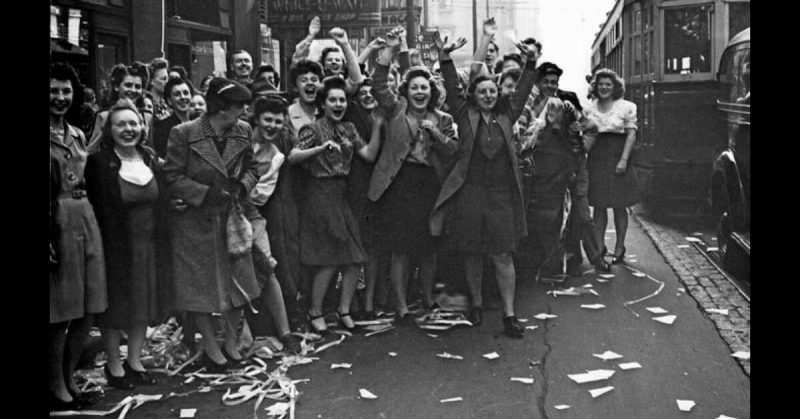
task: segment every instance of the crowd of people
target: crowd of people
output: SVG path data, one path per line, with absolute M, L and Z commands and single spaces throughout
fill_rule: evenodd
M 584 253 L 596 270 L 605 271 L 624 260 L 628 210 L 636 201 L 636 179 L 630 163 L 636 139 L 636 105 L 623 99 L 624 83 L 611 69 L 598 70 L 591 79 L 591 103 L 584 108 L 575 93 L 558 89 L 563 70 L 551 62 L 539 63 L 542 45 L 531 37 L 515 44 L 518 51 L 499 56 L 494 19 L 486 21 L 470 67 L 457 68 L 449 55 L 467 42 L 434 36 L 439 60 L 429 69 L 409 46 L 402 26 L 374 40 L 357 57 L 343 28 L 328 32 L 337 45 L 324 49 L 318 62 L 307 57 L 322 24 L 316 17 L 293 55 L 284 93 L 278 89 L 281 78 L 274 66 L 262 65 L 254 72 L 252 56 L 241 49 L 230 54 L 231 78 L 207 76 L 195 87 L 184 69 L 158 57 L 150 63 L 119 64 L 110 71 L 111 95 L 99 101 L 92 90 L 83 86 L 71 67 L 57 62 L 51 66 L 50 139 L 50 369 L 51 409 L 76 411 L 97 401 L 77 388 L 73 374 L 91 326 L 100 327 L 108 360 L 103 370 L 110 386 L 126 389 L 158 382 L 140 361 L 147 327 L 174 315 L 183 325 L 190 344 L 196 331 L 203 335 L 201 364 L 211 372 L 223 372 L 246 363 L 238 344 L 269 335 L 279 338 L 288 353 L 301 350 L 293 331 L 300 327 L 325 334 L 330 312 L 344 329 L 355 329 L 355 319 L 374 319 L 392 310 L 397 323 L 412 327 L 416 320 L 409 306 L 418 291 L 423 310 L 436 310 L 432 283 L 459 264 L 471 299 L 466 318 L 475 326 L 482 324 L 484 261 L 490 261 L 501 300 L 504 332 L 519 339 L 525 330 L 515 315 L 516 270 L 536 259 L 537 278 L 552 281 L 580 271 Z M 614 251 L 609 253 L 604 242 L 608 208 L 613 208 L 616 236 Z M 124 361 L 119 350 L 123 332 L 129 346 Z M 410 281 L 421 289 L 409 292 Z M 215 340 L 221 327 L 224 339 Z

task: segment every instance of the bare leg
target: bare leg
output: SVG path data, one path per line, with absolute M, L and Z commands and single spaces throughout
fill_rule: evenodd
M 83 318 L 73 320 L 70 322 L 66 337 L 66 342 L 64 348 L 64 377 L 66 386 L 75 392 L 79 390 L 72 377 L 80 358 L 80 356 L 88 340 L 89 334 L 94 318 L 94 314 L 86 314 Z
M 311 294 L 311 306 L 308 313 L 312 316 L 317 316 L 322 315 L 323 302 L 329 286 L 330 281 L 337 269 L 337 266 L 326 266 L 319 269 L 313 279 Z
M 241 309 L 231 309 L 222 313 L 225 335 L 225 339 L 224 343 L 226 351 L 231 358 L 238 361 L 242 359 L 236 348 L 238 335 L 238 326 L 241 319 L 242 313 Z
M 467 282 L 471 295 L 472 307 L 483 307 L 482 294 L 482 282 L 483 260 L 483 255 L 470 253 L 465 255 L 465 271 Z
M 121 377 L 125 375 L 125 372 L 123 368 L 119 349 L 121 338 L 121 332 L 116 329 L 102 328 L 101 332 L 103 337 L 105 349 L 107 357 L 107 366 L 112 375 L 116 377 Z
M 515 278 L 515 269 L 512 257 L 510 253 L 503 253 L 501 254 L 490 255 L 494 265 L 496 277 L 501 299 L 503 303 L 504 317 L 515 316 L 514 308 L 516 276 Z
M 350 313 L 350 309 L 357 285 L 358 277 L 360 269 L 359 265 L 351 264 L 352 265 L 347 265 L 343 268 L 342 279 L 342 287 L 339 306 L 338 309 L 339 313 L 346 314 Z
M 625 248 L 625 240 L 629 222 L 627 209 L 623 207 L 624 208 L 613 208 L 614 216 L 614 221 L 616 233 L 615 254 L 622 254 Z
M 262 296 L 264 296 L 265 300 L 263 305 L 267 305 L 272 318 L 278 331 L 278 336 L 283 336 L 288 333 L 290 333 L 289 323 L 283 297 L 281 287 L 275 275 L 271 275 L 269 279 L 262 290 Z
M 197 329 L 202 334 L 205 354 L 217 364 L 226 364 L 226 359 L 222 353 L 219 345 L 216 340 L 216 333 L 213 326 L 212 317 L 211 313 L 206 313 L 194 312 L 193 315 Z
M 607 226 L 608 218 L 607 212 L 607 208 L 594 207 L 594 227 L 595 235 L 598 241 L 597 241 L 601 246 L 601 250 L 605 248 L 605 231 Z
M 436 275 L 437 266 L 436 253 L 430 253 L 419 256 L 420 271 L 419 275 L 420 279 L 420 284 L 423 294 L 423 302 L 426 308 L 431 307 L 433 304 L 432 287 L 433 289 L 433 281 Z
M 378 256 L 377 251 L 372 250 L 368 255 L 369 259 L 365 267 L 365 294 L 364 309 L 366 312 L 370 312 L 374 311 L 374 297 L 376 284 L 378 273 L 378 262 L 377 258 Z
M 147 326 L 146 323 L 134 325 L 131 329 L 127 331 L 128 337 L 128 348 L 127 363 L 133 370 L 143 372 L 145 369 L 141 362 L 141 354 L 144 346 Z
M 397 312 L 397 316 L 401 317 L 408 313 L 407 300 L 407 293 L 409 269 L 409 259 L 407 254 L 393 252 L 391 258 L 391 280 L 395 293 L 397 299 L 396 304 Z
M 69 393 L 65 384 L 64 369 L 64 349 L 66 341 L 66 331 L 70 322 L 66 321 L 57 323 L 50 325 L 49 353 L 50 367 L 50 390 L 53 395 L 62 401 L 69 402 L 73 399 Z

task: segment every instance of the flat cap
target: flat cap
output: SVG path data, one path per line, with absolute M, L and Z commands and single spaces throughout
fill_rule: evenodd
M 541 77 L 551 74 L 553 74 L 560 77 L 563 73 L 563 70 L 556 65 L 550 62 L 545 62 L 540 65 L 537 69 L 538 76 Z

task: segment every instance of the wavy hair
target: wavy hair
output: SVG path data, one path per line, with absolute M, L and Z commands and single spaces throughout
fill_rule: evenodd
M 599 97 L 597 89 L 597 81 L 602 78 L 607 78 L 611 80 L 613 85 L 612 97 L 614 100 L 618 100 L 624 96 L 625 90 L 624 80 L 614 71 L 608 68 L 603 68 L 596 71 L 591 82 L 591 92 L 595 97 Z
M 324 104 L 329 92 L 333 90 L 339 89 L 345 92 L 346 96 L 346 84 L 345 80 L 341 77 L 337 75 L 332 75 L 334 76 L 329 76 L 322 80 L 322 86 L 321 90 L 317 92 L 316 99 L 316 105 L 320 112 L 320 113 L 324 113 Z
M 429 83 L 431 92 L 431 97 L 427 106 L 428 110 L 433 111 L 436 109 L 441 93 L 434 80 L 432 80 L 432 74 L 425 67 L 412 67 L 406 74 L 402 83 L 397 90 L 400 96 L 405 97 L 408 101 L 408 85 L 413 78 L 421 77 L 425 78 Z
M 112 118 L 114 114 L 125 110 L 131 110 L 136 114 L 142 127 L 139 139 L 136 145 L 137 147 L 143 144 L 148 135 L 148 131 L 143 117 L 134 103 L 128 99 L 118 99 L 108 111 L 108 114 L 105 123 L 101 129 L 101 137 L 99 145 L 100 149 L 109 148 L 113 148 L 114 142 L 111 132 Z

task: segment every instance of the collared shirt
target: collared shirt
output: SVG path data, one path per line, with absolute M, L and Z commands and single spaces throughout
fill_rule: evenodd
M 319 178 L 345 176 L 349 174 L 353 156 L 355 151 L 367 145 L 360 136 L 352 123 L 348 122 L 335 123 L 324 117 L 311 124 L 303 127 L 300 132 L 297 148 L 301 150 L 309 149 L 323 144 L 328 141 L 332 141 L 340 145 L 340 150 L 327 149 L 302 163 L 309 171 L 313 177 Z
M 265 140 L 256 136 L 257 131 L 254 131 L 254 137 L 253 144 L 254 152 L 253 161 L 258 164 L 258 172 L 259 180 L 250 194 L 250 200 L 254 205 L 259 206 L 265 205 L 274 192 L 278 181 L 279 171 L 285 160 L 285 156 L 273 142 Z
M 292 130 L 295 137 L 299 137 L 299 132 L 302 127 L 309 124 L 314 123 L 317 119 L 321 117 L 319 110 L 315 108 L 315 112 L 314 115 L 309 116 L 303 109 L 297 98 L 287 109 L 288 118 L 287 120 L 287 124 Z
M 598 133 L 615 133 L 624 134 L 626 129 L 637 129 L 637 107 L 635 103 L 623 99 L 619 99 L 614 101 L 611 108 L 606 112 L 601 112 L 597 106 L 597 101 L 593 101 L 585 107 L 584 112 L 587 118 L 596 123 L 598 127 Z

